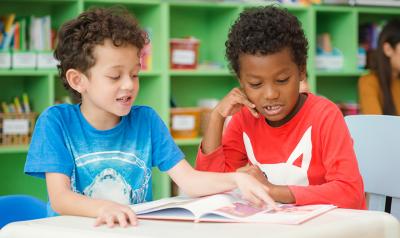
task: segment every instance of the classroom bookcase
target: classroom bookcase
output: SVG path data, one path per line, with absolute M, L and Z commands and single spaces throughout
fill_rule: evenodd
M 170 100 L 172 97 L 179 107 L 195 107 L 200 98 L 215 98 L 220 99 L 233 87 L 238 85 L 236 78 L 229 72 L 225 58 L 225 42 L 229 28 L 242 10 L 261 5 L 257 4 L 228 2 L 172 1 L 144 0 L 1 0 L 0 5 L 0 14 L 15 13 L 19 16 L 41 16 L 50 14 L 52 19 L 52 27 L 58 28 L 62 23 L 72 18 L 92 6 L 111 6 L 117 4 L 123 5 L 137 17 L 141 25 L 150 32 L 152 45 L 152 70 L 139 73 L 141 87 L 136 104 L 144 104 L 155 108 L 167 125 L 169 124 Z M 291 5 L 283 5 L 292 13 L 298 17 L 302 24 L 309 42 L 309 58 L 307 68 L 309 84 L 312 92 L 320 94 L 336 102 L 357 101 L 357 79 L 368 71 L 357 69 L 358 25 L 365 22 L 380 22 L 398 16 L 400 12 L 400 8 L 334 6 L 317 5 L 308 7 Z M 11 101 L 12 97 L 25 92 L 29 94 L 33 110 L 40 112 L 54 104 L 55 100 L 67 95 L 59 80 L 56 69 L 46 70 L 4 70 L 0 71 L 0 101 Z M 0 146 L 0 195 L 13 194 L 30 194 L 46 200 L 47 197 L 44 180 L 24 175 L 23 171 L 28 146 Z M 169 70 L 169 39 L 186 37 L 193 36 L 200 40 L 199 63 L 212 62 L 221 66 L 217 69 Z M 317 34 L 326 32 L 330 33 L 333 45 L 344 53 L 344 69 L 339 71 L 319 71 L 315 69 L 316 42 Z M 154 199 L 171 195 L 171 185 L 169 178 L 155 169 L 153 179 Z M 190 163 L 194 164 L 194 160 L 201 138 L 175 141 L 181 147 Z

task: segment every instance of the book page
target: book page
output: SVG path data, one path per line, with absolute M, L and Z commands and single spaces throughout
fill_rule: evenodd
M 237 202 L 229 206 L 223 207 L 200 218 L 201 221 L 208 221 L 225 222 L 230 221 L 225 218 L 230 218 L 232 222 L 244 222 L 267 223 L 290 224 L 299 224 L 304 222 L 314 217 L 324 213 L 336 207 L 332 205 L 313 205 L 297 206 L 293 204 L 279 204 L 278 206 L 281 210 L 276 211 L 269 208 L 261 209 L 263 208 L 257 208 L 245 203 Z
M 222 194 L 218 194 L 204 197 L 196 198 L 182 197 L 184 196 L 177 197 L 167 198 L 155 201 L 140 204 L 132 205 L 131 207 L 137 215 L 151 213 L 155 214 L 154 212 L 167 210 L 169 211 L 165 213 L 179 215 L 180 211 L 172 211 L 172 209 L 184 209 L 191 212 L 193 214 L 192 219 L 195 220 L 202 215 L 222 207 L 231 206 L 231 204 L 240 199 L 236 195 L 229 193 Z M 182 215 L 184 212 L 187 217 L 187 212 L 183 211 L 182 210 Z M 156 214 L 160 214 L 160 212 Z

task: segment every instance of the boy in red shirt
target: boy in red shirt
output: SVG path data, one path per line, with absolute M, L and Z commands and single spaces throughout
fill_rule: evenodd
M 306 65 L 308 44 L 298 19 L 286 10 L 271 6 L 245 10 L 231 28 L 226 43 L 226 55 L 232 68 L 239 80 L 241 89 L 235 88 L 223 98 L 213 111 L 197 157 L 196 168 L 200 170 L 229 172 L 238 170 L 252 175 L 268 186 L 271 197 L 279 202 L 302 205 L 311 204 L 332 204 L 344 208 L 365 209 L 365 199 L 362 179 L 358 167 L 350 135 L 340 111 L 335 104 L 324 98 L 308 93 L 299 93 L 300 82 L 306 78 Z M 248 165 L 252 156 L 249 148 L 245 148 L 244 139 L 248 135 L 256 162 Z M 226 129 L 222 134 L 224 121 L 227 116 L 233 116 Z

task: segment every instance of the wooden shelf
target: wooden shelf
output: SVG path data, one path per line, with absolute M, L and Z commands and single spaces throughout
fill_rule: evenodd
M 182 146 L 198 146 L 201 142 L 202 138 L 200 136 L 199 138 L 187 139 L 174 139 L 177 145 Z

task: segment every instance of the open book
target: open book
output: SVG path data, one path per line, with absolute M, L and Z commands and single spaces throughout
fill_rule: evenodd
M 234 193 L 223 193 L 199 198 L 177 197 L 167 198 L 151 202 L 133 205 L 131 206 L 139 218 L 146 219 L 177 220 L 192 220 L 196 222 L 204 221 L 205 222 L 242 222 L 265 223 L 292 224 L 300 224 L 306 221 L 335 208 L 333 205 L 316 205 L 296 206 L 292 204 L 279 204 L 280 210 L 276 211 L 270 208 L 259 208 L 251 206 L 245 201 L 240 199 L 239 195 Z

